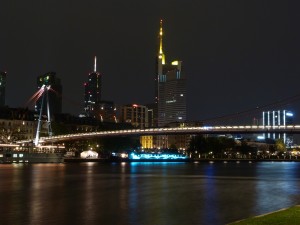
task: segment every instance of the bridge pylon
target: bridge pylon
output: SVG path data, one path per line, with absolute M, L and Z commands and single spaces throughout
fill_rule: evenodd
M 43 85 L 40 90 L 42 91 L 41 99 L 41 103 L 39 115 L 37 128 L 35 140 L 34 142 L 35 146 L 38 146 L 39 144 L 40 134 L 42 119 L 43 108 L 45 99 L 46 97 L 47 105 L 47 123 L 48 133 L 49 137 L 51 137 L 53 133 L 52 132 L 51 121 L 50 110 L 49 101 L 49 97 L 48 93 L 50 89 L 51 86 L 49 85 Z

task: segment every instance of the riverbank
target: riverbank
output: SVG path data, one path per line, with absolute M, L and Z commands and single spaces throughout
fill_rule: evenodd
M 74 163 L 79 162 L 77 163 L 84 162 L 123 162 L 190 162 L 193 160 L 189 159 L 139 159 L 139 160 L 124 158 L 64 158 L 64 162 L 67 163 Z
M 235 163 L 246 162 L 250 163 L 255 162 L 300 162 L 300 159 L 217 159 L 215 158 L 211 159 L 207 158 L 197 159 L 175 160 L 173 159 L 157 160 L 151 159 L 147 160 L 131 160 L 124 158 L 71 158 L 67 157 L 69 158 L 64 158 L 64 162 L 66 163 L 70 163 L 91 162 L 207 162 L 211 163 L 216 162 L 228 163 L 233 162 Z
M 211 159 L 207 158 L 204 158 L 200 159 L 191 159 L 191 161 L 196 162 L 273 162 L 300 162 L 300 159 L 266 159 L 268 158 L 260 159 L 219 159 L 215 158 Z
M 284 209 L 270 213 L 258 216 L 228 224 L 229 225 L 269 225 L 271 224 L 298 225 L 300 224 L 300 206 L 298 205 L 290 208 Z

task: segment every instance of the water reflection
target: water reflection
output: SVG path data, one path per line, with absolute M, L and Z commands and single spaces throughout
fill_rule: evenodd
M 28 219 L 30 224 L 41 224 L 41 221 L 48 224 L 55 224 L 56 220 L 55 214 L 58 212 L 62 213 L 64 209 L 63 202 L 60 201 L 60 189 L 64 184 L 64 178 L 65 174 L 64 172 L 65 166 L 62 164 L 37 164 L 28 166 L 31 173 L 29 177 L 30 181 L 30 185 L 29 188 L 25 194 L 28 196 L 27 202 L 28 202 L 29 215 Z M 22 180 L 26 180 L 26 178 L 19 177 L 18 179 Z
M 299 178 L 298 171 L 299 167 L 298 163 L 292 162 L 282 162 L 278 163 L 266 162 L 266 163 L 257 165 L 258 174 L 256 184 L 256 204 L 254 212 L 257 214 L 260 214 L 276 210 L 293 205 L 295 201 L 295 197 L 299 194 L 298 187 L 299 189 Z
M 217 204 L 218 194 L 216 191 L 217 185 L 216 186 L 216 181 L 214 178 L 214 171 L 216 168 L 211 164 L 204 167 L 204 173 L 207 177 L 203 183 L 203 190 L 200 190 L 200 192 L 204 193 L 203 210 L 201 211 L 202 219 L 208 223 L 212 224 L 217 221 L 218 221 L 218 214 L 219 216 L 218 208 Z
M 131 163 L 109 164 L 90 163 L 70 164 L 0 165 L 0 195 L 1 199 L 0 210 L 6 216 L 2 218 L 1 224 L 113 224 L 131 225 L 135 224 L 152 225 L 169 224 L 167 225 L 188 224 L 215 225 L 228 223 L 236 220 L 286 207 L 300 203 L 299 193 L 300 179 L 300 163 L 229 163 Z

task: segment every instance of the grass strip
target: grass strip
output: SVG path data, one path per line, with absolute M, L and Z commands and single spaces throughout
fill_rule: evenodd
M 284 209 L 270 213 L 254 217 L 228 224 L 229 225 L 280 225 L 300 225 L 300 206 L 298 205 L 290 208 Z

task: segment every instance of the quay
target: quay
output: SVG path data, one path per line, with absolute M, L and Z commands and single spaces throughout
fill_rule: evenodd
M 146 160 L 134 160 L 126 158 L 83 158 L 67 157 L 69 158 L 64 158 L 64 163 L 71 163 L 92 162 L 102 162 L 102 163 L 106 162 L 110 163 L 111 162 L 187 162 L 198 163 L 202 162 L 213 163 L 236 163 L 245 162 L 249 163 L 262 162 L 300 162 L 300 159 L 215 159 L 217 158 L 211 159 L 207 158 L 197 159 L 176 160 L 169 159 L 161 160 L 156 160 L 154 159 L 150 160 L 144 159 Z
M 206 158 L 198 159 L 191 159 L 192 162 L 300 162 L 300 159 L 276 159 L 272 158 L 254 159 L 230 159 L 214 158 L 212 159 Z

